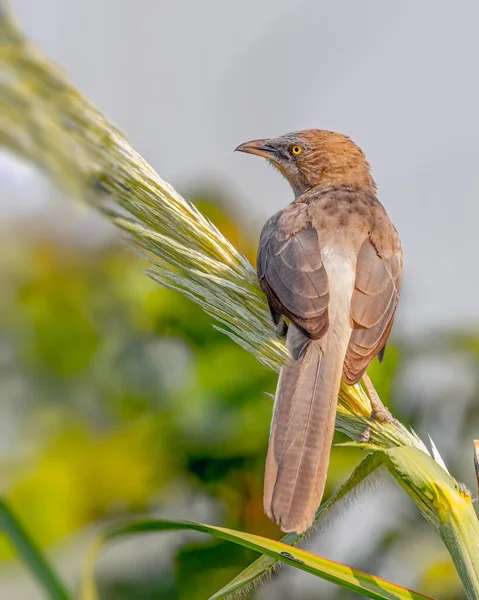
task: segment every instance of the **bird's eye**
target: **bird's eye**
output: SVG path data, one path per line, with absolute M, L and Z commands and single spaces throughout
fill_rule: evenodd
M 293 145 L 291 148 L 291 153 L 296 156 L 298 156 L 300 153 L 301 155 L 302 150 L 301 146 L 297 145 Z

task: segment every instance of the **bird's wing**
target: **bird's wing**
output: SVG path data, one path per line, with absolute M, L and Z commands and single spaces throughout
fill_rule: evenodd
M 262 231 L 258 253 L 257 265 L 260 284 L 266 294 L 273 316 L 286 315 L 307 338 L 320 339 L 328 330 L 328 313 L 329 291 L 328 277 L 322 261 L 318 233 L 314 227 L 298 223 L 299 227 L 295 228 L 289 220 L 287 228 L 282 225 L 280 212 L 267 222 Z M 307 340 L 303 340 L 303 346 Z
M 381 256 L 368 238 L 362 245 L 358 256 L 355 285 L 351 302 L 351 316 L 353 323 L 353 329 L 345 359 L 344 368 L 344 376 L 347 383 L 352 384 L 357 382 L 365 372 L 370 362 L 376 355 L 381 354 L 385 346 L 391 330 L 402 284 L 402 252 L 399 247 L 388 259 Z

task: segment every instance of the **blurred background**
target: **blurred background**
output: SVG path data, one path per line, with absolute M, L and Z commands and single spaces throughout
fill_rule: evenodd
M 479 5 L 471 0 L 418 2 L 245 0 L 235 3 L 216 0 L 163 2 L 123 0 L 11 0 L 12 9 L 26 34 L 68 73 L 73 83 L 119 127 L 160 174 L 209 216 L 222 232 L 254 262 L 259 229 L 267 217 L 291 200 L 288 185 L 261 161 L 232 152 L 240 142 L 308 127 L 336 130 L 349 135 L 367 152 L 382 200 L 402 237 L 406 264 L 403 296 L 384 364 L 372 366 L 371 375 L 383 399 L 401 420 L 413 426 L 424 439 L 430 433 L 452 473 L 476 492 L 471 440 L 479 434 L 479 324 L 477 248 L 479 138 L 477 65 Z M 211 327 L 211 319 L 182 296 L 163 290 L 142 274 L 143 265 L 126 249 L 120 235 L 97 216 L 69 201 L 34 169 L 2 151 L 0 158 L 0 479 L 2 493 L 72 586 L 77 586 L 84 550 L 105 524 L 119 517 L 145 514 L 206 521 L 273 537 L 281 535 L 262 512 L 262 480 L 271 408 L 276 376 Z M 311 541 L 310 550 L 444 599 L 462 598 L 460 584 L 446 551 L 403 492 L 386 479 L 350 506 Z M 97 572 L 103 599 L 204 600 L 255 558 L 251 552 L 197 535 L 175 533 L 118 543 L 103 553 Z M 351 594 L 287 567 L 254 595 L 257 600 L 352 598 Z M 42 594 L 14 556 L 8 541 L 0 537 L 0 599 L 37 600 Z M 327 493 L 345 480 L 361 456 L 349 448 L 334 449 Z

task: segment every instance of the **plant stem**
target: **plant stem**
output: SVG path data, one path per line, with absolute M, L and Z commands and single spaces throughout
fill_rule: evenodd
M 276 338 L 264 296 L 259 289 L 253 267 L 206 218 L 157 175 L 120 132 L 69 83 L 66 77 L 25 40 L 7 17 L 5 10 L 0 10 L 0 144 L 41 168 L 70 194 L 93 207 L 134 239 L 136 246 L 152 265 L 148 274 L 163 285 L 177 290 L 194 300 L 221 324 L 220 329 L 270 368 L 278 370 L 288 357 L 284 343 Z M 470 497 L 430 456 L 425 444 L 412 432 L 394 419 L 375 420 L 369 397 L 360 385 L 350 387 L 342 384 L 336 426 L 354 440 L 360 440 L 367 428 L 369 443 L 362 446 L 369 451 L 390 450 L 390 471 L 408 492 L 426 517 L 440 533 L 452 556 L 470 599 L 479 599 L 479 529 Z M 419 453 L 430 460 L 413 462 L 417 455 L 409 455 L 408 449 Z M 395 448 L 404 452 L 394 454 Z

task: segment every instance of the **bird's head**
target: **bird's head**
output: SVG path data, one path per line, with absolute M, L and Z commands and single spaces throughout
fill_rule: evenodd
M 235 150 L 247 153 L 253 154 L 266 158 L 281 172 L 288 181 L 297 197 L 314 187 L 347 186 L 374 192 L 375 185 L 370 173 L 370 168 L 363 152 L 350 138 L 341 134 L 323 130 L 310 129 L 298 132 L 290 133 L 277 138 L 253 140 L 239 145 Z

